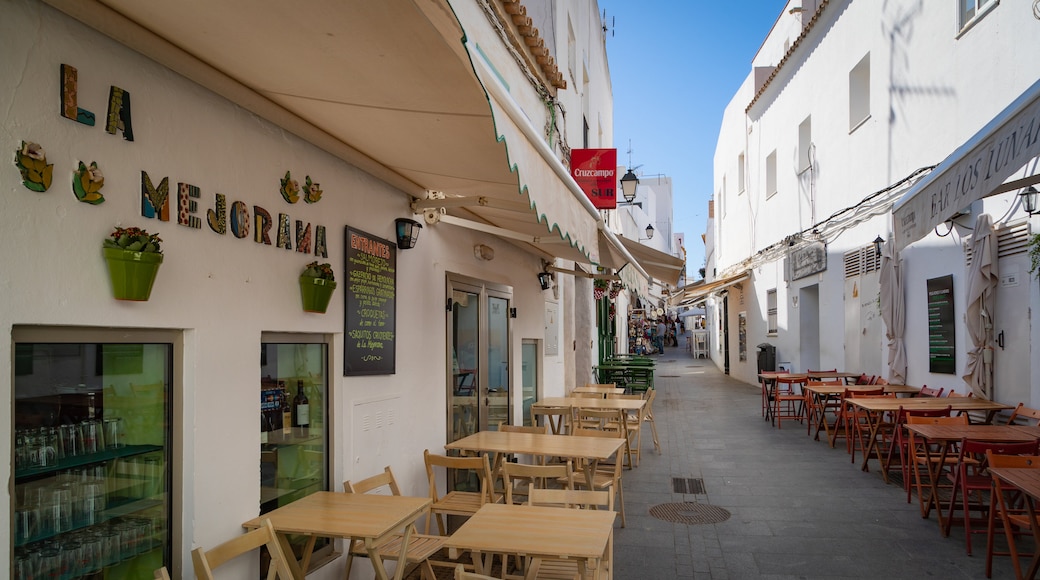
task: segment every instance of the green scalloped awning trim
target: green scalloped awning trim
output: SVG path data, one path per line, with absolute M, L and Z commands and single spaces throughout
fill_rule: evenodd
M 506 152 L 506 161 L 511 173 L 515 174 L 517 179 L 517 194 L 526 195 L 529 202 L 529 206 L 535 213 L 537 220 L 547 228 L 547 233 L 555 233 L 572 248 L 578 249 L 590 262 L 598 265 L 598 263 L 591 260 L 591 252 L 586 248 L 593 243 L 598 243 L 598 240 L 582 242 L 573 238 L 570 232 L 565 232 L 558 223 L 552 222 L 548 214 L 541 212 L 535 202 L 531 200 L 528 185 L 523 181 L 518 163 L 514 162 L 510 153 L 510 145 L 505 135 L 499 131 L 495 108 L 491 102 L 491 97 L 480 78 L 473 63 L 473 55 L 468 46 L 464 26 L 463 34 L 460 39 L 470 61 L 470 66 L 482 89 L 490 111 L 497 142 L 504 143 Z M 497 70 L 476 43 L 475 46 L 478 54 L 494 73 L 501 78 Z M 508 86 L 503 79 L 503 86 Z M 459 22 L 461 28 L 463 23 Z

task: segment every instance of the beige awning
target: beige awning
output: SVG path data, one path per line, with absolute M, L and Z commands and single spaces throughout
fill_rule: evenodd
M 365 0 L 321 1 L 309 5 L 273 0 L 179 0 L 175 2 L 140 2 L 136 0 L 46 0 L 49 4 L 161 64 L 424 202 L 428 190 L 446 194 L 445 212 L 459 223 L 481 226 L 543 255 L 598 264 L 600 215 L 580 192 L 560 163 L 545 160 L 544 138 L 531 139 L 525 116 L 517 114 L 508 92 L 498 95 L 476 43 L 485 35 L 484 50 L 501 39 L 489 37 L 487 16 L 476 4 L 449 0 Z M 392 221 L 372 230 L 392 235 Z M 323 182 L 329 192 L 335 184 Z
M 675 307 L 692 305 L 701 302 L 714 292 L 720 291 L 730 286 L 736 285 L 750 278 L 750 271 L 745 271 L 739 274 L 719 279 L 709 282 L 703 282 L 690 285 L 684 287 L 681 292 L 674 295 L 669 299 L 669 305 Z
M 660 251 L 626 238 L 619 238 L 623 245 L 650 276 L 663 285 L 677 288 L 685 266 L 685 260 Z

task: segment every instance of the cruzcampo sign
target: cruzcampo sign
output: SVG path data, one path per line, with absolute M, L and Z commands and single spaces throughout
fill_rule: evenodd
M 597 209 L 613 209 L 617 207 L 616 201 L 617 175 L 617 155 L 616 149 L 571 149 L 571 175 L 579 186 Z

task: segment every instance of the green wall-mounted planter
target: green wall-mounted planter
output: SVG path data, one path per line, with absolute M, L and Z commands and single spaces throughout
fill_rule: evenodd
M 127 250 L 114 248 L 103 248 L 103 254 L 107 264 L 114 297 L 119 300 L 142 301 L 148 301 L 156 275 L 163 260 L 163 254 L 148 252 L 135 252 Z
M 303 308 L 304 312 L 325 313 L 332 296 L 337 285 L 336 282 L 319 278 L 305 276 L 301 276 L 299 279 Z

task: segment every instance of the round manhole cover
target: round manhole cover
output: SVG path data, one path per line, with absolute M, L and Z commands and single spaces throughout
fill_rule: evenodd
M 693 502 L 675 503 L 661 504 L 651 507 L 650 513 L 653 517 L 670 522 L 690 525 L 719 523 L 728 520 L 731 515 L 729 511 L 719 507 Z

